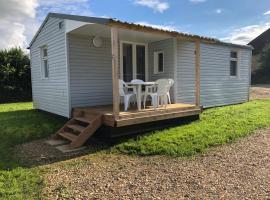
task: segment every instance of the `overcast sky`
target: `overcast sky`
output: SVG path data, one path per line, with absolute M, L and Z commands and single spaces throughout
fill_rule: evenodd
M 57 12 L 91 16 L 110 17 L 118 19 L 166 29 L 181 31 L 187 33 L 197 34 L 216 38 L 230 42 L 236 43 L 245 44 L 270 27 L 270 0 L 7 0 L 0 0 L 0 49 L 15 46 L 27 47 L 30 41 L 48 12 Z

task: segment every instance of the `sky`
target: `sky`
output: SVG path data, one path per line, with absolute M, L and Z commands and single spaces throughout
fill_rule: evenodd
M 203 36 L 213 37 L 225 41 L 240 44 L 246 44 L 254 38 L 270 27 L 270 0 L 7 0 L 0 0 L 0 49 L 18 46 L 26 48 L 49 11 L 61 13 L 112 18 L 135 23 L 152 26 L 158 28 L 180 31 L 185 33 L 196 34 Z

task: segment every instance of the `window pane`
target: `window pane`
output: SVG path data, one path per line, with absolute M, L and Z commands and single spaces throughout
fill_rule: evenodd
M 44 77 L 47 78 L 48 78 L 49 75 L 48 62 L 47 60 L 44 60 Z
M 163 53 L 159 53 L 158 56 L 158 72 L 163 72 L 163 61 L 164 57 L 163 59 Z
M 233 51 L 231 51 L 231 58 L 237 58 L 237 52 Z
M 43 48 L 43 57 L 47 57 L 47 48 Z
M 236 76 L 237 74 L 237 61 L 231 61 L 230 64 L 230 76 Z
M 132 44 L 123 44 L 123 59 L 122 57 L 123 61 L 123 77 L 124 81 L 130 82 L 133 78 L 133 71 L 132 54 Z
M 136 57 L 137 65 L 137 79 L 140 79 L 145 81 L 145 46 L 141 45 L 136 45 L 136 55 L 137 59 Z

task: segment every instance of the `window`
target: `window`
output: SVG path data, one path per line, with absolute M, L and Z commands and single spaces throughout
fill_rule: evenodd
M 154 72 L 155 74 L 164 72 L 164 52 L 162 51 L 157 51 L 159 52 L 154 52 Z
M 41 70 L 42 78 L 48 78 L 49 76 L 49 71 L 48 56 L 48 50 L 47 46 L 43 46 L 41 49 Z
M 237 76 L 238 70 L 238 52 L 236 51 L 231 51 L 230 56 L 230 76 Z

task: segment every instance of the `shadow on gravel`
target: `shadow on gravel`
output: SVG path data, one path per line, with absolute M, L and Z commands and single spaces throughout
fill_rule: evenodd
M 63 153 L 54 147 L 46 143 L 47 139 L 40 139 L 42 140 L 37 140 L 19 145 L 16 146 L 14 150 L 16 156 L 17 162 L 21 167 L 33 167 L 45 165 L 57 162 L 68 160 L 70 159 L 95 153 L 108 150 L 110 146 L 107 144 L 98 140 L 94 139 L 89 140 L 85 146 L 85 148 L 81 150 L 67 153 Z

